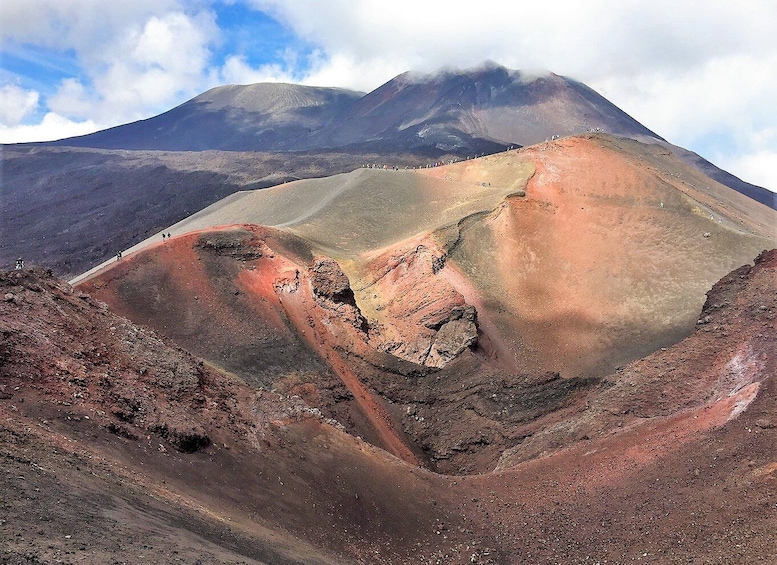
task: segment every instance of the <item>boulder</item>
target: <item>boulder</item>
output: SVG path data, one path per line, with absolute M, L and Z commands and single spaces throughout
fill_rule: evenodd
M 354 294 L 350 286 L 350 282 L 348 278 L 342 270 L 337 262 L 331 258 L 318 256 L 314 258 L 310 268 L 309 273 L 314 294 L 318 297 L 328 299 L 334 302 L 346 303 L 355 305 Z
M 309 276 L 314 297 L 319 305 L 329 311 L 338 318 L 344 321 L 365 334 L 368 332 L 368 324 L 357 304 L 349 280 L 336 261 L 330 258 L 320 256 L 314 258 L 309 270 Z
M 472 318 L 460 317 L 450 320 L 441 326 L 436 335 L 425 364 L 428 366 L 441 368 L 464 351 L 477 343 L 478 335 L 478 329 L 473 316 Z M 469 307 L 472 311 L 474 315 L 474 307 Z

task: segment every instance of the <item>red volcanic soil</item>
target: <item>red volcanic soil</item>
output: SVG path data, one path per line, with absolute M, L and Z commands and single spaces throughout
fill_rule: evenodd
M 335 261 L 309 257 L 299 241 L 277 230 L 255 226 L 242 226 L 181 236 L 141 254 L 130 256 L 78 287 L 110 305 L 116 312 L 153 328 L 216 367 L 223 368 L 255 387 L 297 396 L 352 433 L 412 464 L 423 464 L 438 471 L 457 474 L 492 470 L 504 450 L 514 446 L 537 429 L 584 402 L 582 392 L 596 383 L 589 379 L 561 379 L 549 373 L 509 373 L 489 361 L 488 338 L 483 335 L 474 353 L 460 344 L 461 350 L 442 371 L 399 359 L 389 353 L 407 336 L 425 345 L 399 345 L 401 350 L 429 351 L 428 357 L 439 361 L 440 334 L 452 333 L 447 342 L 456 342 L 458 327 L 466 337 L 478 331 L 473 321 L 464 320 L 463 299 L 452 287 L 439 284 L 432 276 L 428 253 L 420 247 L 390 262 L 378 286 L 392 283 L 394 273 L 410 270 L 413 288 L 407 288 L 399 307 L 408 306 L 408 297 L 418 299 L 404 322 L 394 313 L 403 334 L 366 321 L 356 305 L 348 280 Z
M 420 463 L 421 459 L 408 448 L 399 426 L 377 397 L 364 386 L 336 349 L 361 338 L 361 329 L 341 320 L 342 312 L 332 313 L 331 309 L 356 310 L 355 306 L 319 299 L 309 283 L 302 257 L 291 251 L 290 259 L 268 247 L 268 242 L 284 252 L 285 245 L 274 230 L 252 226 L 241 228 L 190 234 L 161 245 L 152 251 L 128 258 L 102 276 L 81 286 L 114 305 L 117 311 L 137 321 L 156 326 L 163 333 L 214 364 L 238 375 L 250 384 L 299 396 L 323 411 L 327 417 L 341 419 L 355 433 L 409 462 Z
M 267 284 L 254 302 L 236 278 L 240 266 L 192 249 L 160 249 L 161 241 L 154 239 L 155 252 L 125 278 L 117 270 L 106 292 L 124 296 L 119 312 L 159 329 L 197 354 L 259 386 L 274 386 L 280 373 L 290 382 L 322 370 L 332 372 L 332 386 L 345 386 L 303 333 L 304 328 L 281 306 L 272 290 L 272 273 L 286 267 L 306 273 L 314 255 L 332 256 L 350 279 L 355 300 L 370 330 L 354 340 L 368 342 L 369 347 L 429 368 L 442 368 L 464 351 L 474 347 L 498 360 L 501 370 L 509 374 L 599 378 L 622 365 L 680 340 L 692 331 L 707 289 L 725 274 L 774 245 L 774 211 L 716 183 L 671 155 L 665 148 L 602 135 L 570 138 L 441 167 L 402 171 L 363 169 L 334 177 L 290 183 L 283 187 L 240 194 L 214 205 L 172 228 L 174 234 L 238 222 L 278 226 L 274 237 L 295 249 L 269 246 L 279 258 L 255 257 Z M 349 416 L 354 422 L 364 415 L 357 409 Z M 357 432 L 371 437 L 372 424 Z
M 721 279 L 711 290 L 690 336 L 594 382 L 539 374 L 512 375 L 492 364 L 478 345 L 438 371 L 402 361 L 370 347 L 372 328 L 366 326 L 335 263 L 307 255 L 304 246 L 273 230 L 245 227 L 181 237 L 121 263 L 76 290 L 38 270 L 0 274 L 0 454 L 2 458 L 2 561 L 9 563 L 71 562 L 422 563 L 773 563 L 777 534 L 777 387 L 776 374 L 777 250 Z M 264 372 L 260 357 L 223 358 L 233 339 L 251 349 L 272 337 L 295 353 Z M 146 320 L 152 330 L 115 315 L 97 297 Z M 480 474 L 451 476 L 414 465 L 416 460 L 441 471 L 480 470 Z M 361 430 L 368 441 L 395 451 L 400 459 L 355 437 Z M 248 304 L 251 309 L 239 322 L 230 319 Z M 199 350 L 208 363 L 178 347 Z
M 375 558 L 400 563 L 435 546 L 437 523 L 459 524 L 448 508 L 438 504 L 429 484 L 431 475 L 345 433 L 298 397 L 259 390 L 201 362 L 154 332 L 114 315 L 98 302 L 41 272 L 17 271 L 1 275 L 3 300 L 0 304 L 0 447 L 3 459 L 3 563 L 72 562 L 172 562 L 331 563 L 368 562 Z
M 527 148 L 516 154 L 535 163 L 536 172 L 526 187 L 526 197 L 512 197 L 487 217 L 461 223 L 444 274 L 492 326 L 502 342 L 501 359 L 518 371 L 533 369 L 559 371 L 563 376 L 600 375 L 689 335 L 709 285 L 773 244 L 774 212 L 748 199 L 724 200 L 732 194 L 662 153 L 663 149 L 616 138 L 595 136 L 570 138 Z M 500 156 L 492 156 L 470 165 L 493 171 Z

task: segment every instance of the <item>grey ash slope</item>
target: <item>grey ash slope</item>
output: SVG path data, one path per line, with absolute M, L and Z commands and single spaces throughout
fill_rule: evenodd
M 229 85 L 214 88 L 175 108 L 158 116 L 87 135 L 58 141 L 58 145 L 113 149 L 187 151 L 207 150 L 266 151 L 295 149 L 304 142 L 295 140 L 303 138 L 312 131 L 327 127 L 355 101 L 362 97 L 363 93 L 341 89 L 309 87 L 300 85 L 260 83 L 251 85 Z
M 479 138 L 505 144 L 531 145 L 556 135 L 575 135 L 597 128 L 612 134 L 635 138 L 662 139 L 582 83 L 550 73 L 537 74 L 510 70 L 494 64 L 487 64 L 479 68 L 470 70 L 445 70 L 429 75 L 404 73 L 355 102 L 334 127 L 319 134 L 322 144 L 331 146 L 357 143 L 361 140 L 407 137 L 407 131 L 428 144 L 437 144 L 451 150 L 457 147 L 450 142 L 457 136 Z
M 164 228 L 237 191 L 262 188 L 301 178 L 326 176 L 355 169 L 366 160 L 375 160 L 377 155 L 355 155 L 339 152 L 298 153 L 215 151 L 176 151 L 114 150 L 71 147 L 49 147 L 18 145 L 2 147 L 2 181 L 0 187 L 0 269 L 10 267 L 19 255 L 29 264 L 52 268 L 58 275 L 70 277 L 77 275 Z M 413 158 L 406 155 L 387 155 L 389 162 Z
M 469 70 L 444 70 L 428 75 L 404 73 L 368 94 L 339 89 L 280 84 L 233 85 L 215 88 L 159 116 L 79 137 L 54 142 L 61 145 L 107 149 L 184 150 L 293 151 L 345 148 L 361 151 L 366 147 L 392 151 L 416 151 L 426 154 L 481 152 L 494 151 L 509 145 L 530 145 L 553 136 L 580 134 L 594 128 L 613 134 L 640 139 L 662 139 L 582 83 L 550 73 L 538 75 L 509 70 L 493 63 Z

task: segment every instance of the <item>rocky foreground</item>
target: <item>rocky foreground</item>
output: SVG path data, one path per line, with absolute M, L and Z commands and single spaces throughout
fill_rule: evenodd
M 777 394 L 775 342 L 777 251 L 770 251 L 725 277 L 710 290 L 695 331 L 689 337 L 587 384 L 545 416 L 536 416 L 524 439 L 498 456 L 494 470 L 474 475 L 440 474 L 428 452 L 411 452 L 421 466 L 394 456 L 346 432 L 358 425 L 324 402 L 316 406 L 316 389 L 282 390 L 248 383 L 186 351 L 155 330 L 133 324 L 87 294 L 35 269 L 0 274 L 0 474 L 2 563 L 635 563 L 773 563 L 777 536 Z M 469 399 L 484 413 L 509 397 L 514 405 L 530 408 L 539 390 L 565 380 L 551 375 L 520 386 L 496 380 Z M 431 367 L 418 374 L 392 373 L 396 381 L 413 380 L 440 397 L 427 406 L 455 402 L 453 389 L 436 379 L 472 365 L 483 352 L 475 349 L 439 371 Z M 330 273 L 310 300 L 347 304 L 336 273 Z M 317 367 L 312 360 L 305 380 L 335 383 L 330 365 Z M 359 381 L 366 395 L 374 393 L 377 381 Z M 332 384 L 327 394 L 350 396 L 340 385 Z M 361 321 L 353 318 L 353 331 L 361 331 Z

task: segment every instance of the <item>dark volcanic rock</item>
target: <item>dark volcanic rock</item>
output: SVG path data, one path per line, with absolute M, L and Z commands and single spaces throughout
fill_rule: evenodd
M 457 306 L 451 309 L 448 319 L 440 325 L 425 363 L 425 365 L 432 367 L 443 367 L 468 348 L 472 347 L 477 344 L 478 334 L 478 327 L 476 321 L 476 310 L 474 306 L 467 305 L 465 306 Z
M 477 343 L 477 326 L 472 320 L 461 318 L 446 323 L 441 327 L 436 336 L 429 355 L 426 361 L 426 365 L 436 367 L 443 366 L 460 354 L 466 349 L 473 346 Z
M 252 237 L 252 234 L 243 230 L 234 230 L 232 231 L 227 231 L 204 234 L 195 244 L 197 248 L 208 251 L 212 251 L 219 255 L 227 256 L 243 261 L 251 261 L 272 253 L 266 245 L 257 238 Z
M 282 154 L 278 153 L 122 151 L 29 145 L 0 147 L 3 172 L 0 214 L 0 267 L 9 269 L 20 255 L 27 264 L 51 267 L 58 276 L 69 277 L 77 275 L 176 222 L 237 191 L 264 188 L 300 178 L 319 177 L 353 170 L 365 162 L 384 160 L 414 165 L 424 161 L 411 155 L 384 155 L 349 153 Z
M 310 275 L 314 293 L 318 296 L 326 298 L 334 301 L 355 304 L 354 294 L 351 289 L 349 280 L 336 261 L 327 257 L 315 257 L 310 268 Z
M 163 438 L 170 442 L 177 450 L 183 453 L 193 453 L 210 445 L 211 441 L 209 437 L 202 427 L 196 424 L 185 426 L 173 425 L 166 423 L 151 427 L 151 431 L 158 434 Z
M 368 329 L 368 324 L 356 303 L 354 294 L 351 288 L 349 280 L 336 261 L 330 258 L 321 256 L 314 259 L 309 269 L 309 275 L 314 296 L 319 304 L 329 310 L 336 312 L 340 318 L 366 333 Z

